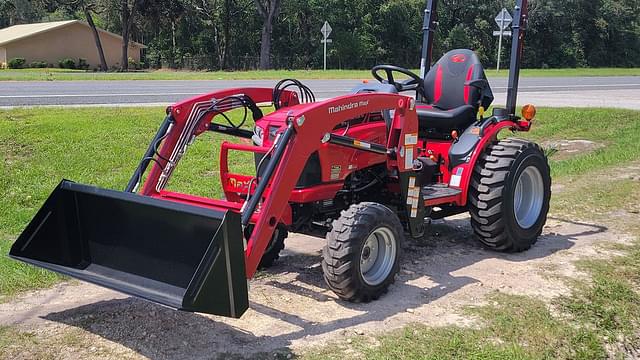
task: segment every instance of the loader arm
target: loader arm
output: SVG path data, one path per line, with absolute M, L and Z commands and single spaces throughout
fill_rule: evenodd
M 216 101 L 232 96 L 247 96 L 256 104 L 272 102 L 273 90 L 269 88 L 236 88 L 216 92 L 192 98 L 176 104 L 167 109 L 168 116 L 172 121 L 172 125 L 164 135 L 159 134 L 162 139 L 162 145 L 141 192 L 142 195 L 150 196 L 159 194 L 166 186 L 172 174 L 188 147 L 192 143 L 194 138 L 208 130 L 212 120 L 216 114 L 227 112 L 239 107 L 240 104 L 219 108 L 214 111 L 210 110 Z M 281 97 L 294 104 L 298 103 L 297 94 L 287 90 Z M 150 156 L 145 156 L 140 165 L 145 166 L 145 160 Z

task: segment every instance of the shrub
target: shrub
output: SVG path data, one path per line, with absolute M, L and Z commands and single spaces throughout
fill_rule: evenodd
M 88 60 L 84 58 L 79 58 L 77 66 L 78 69 L 87 70 L 90 68 L 90 64 L 86 61 Z
M 45 61 L 34 61 L 29 64 L 29 68 L 46 68 L 48 67 L 48 63 Z
M 76 64 L 74 60 L 69 58 L 65 58 L 67 59 L 63 59 L 58 62 L 59 67 L 65 69 L 74 69 L 76 68 Z
M 129 57 L 128 60 L 128 66 L 129 70 L 138 70 L 138 63 L 131 57 Z
M 23 58 L 12 58 L 14 59 L 10 59 L 7 65 L 9 69 L 19 69 L 23 68 L 26 63 L 26 60 Z

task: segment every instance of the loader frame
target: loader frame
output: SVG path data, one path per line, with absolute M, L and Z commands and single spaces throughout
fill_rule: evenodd
M 388 169 L 396 171 L 404 199 L 408 197 L 410 191 L 420 188 L 413 167 L 418 152 L 411 149 L 418 143 L 407 144 L 406 139 L 417 138 L 418 126 L 414 99 L 406 96 L 393 94 L 368 94 L 348 95 L 321 102 L 291 106 L 269 114 L 265 118 L 284 120 L 288 126 L 280 130 L 273 153 L 257 185 L 250 188 L 251 196 L 248 202 L 209 199 L 164 190 L 168 179 L 193 138 L 211 128 L 211 121 L 217 112 L 196 116 L 214 100 L 233 95 L 249 96 L 257 103 L 271 101 L 272 89 L 244 88 L 216 92 L 184 101 L 169 108 L 167 118 L 154 138 L 155 142 L 164 139 L 157 157 L 153 158 L 153 141 L 126 189 L 132 191 L 136 189 L 149 163 L 154 163 L 142 188 L 141 195 L 223 211 L 242 212 L 242 226 L 255 225 L 254 230 L 247 240 L 245 255 L 246 272 L 247 278 L 252 278 L 277 225 L 281 223 L 290 223 L 289 203 L 297 180 L 311 154 L 327 143 L 326 139 L 337 125 L 361 115 L 391 110 L 395 113 L 387 144 L 360 144 L 360 148 L 366 151 L 383 148 L 388 150 L 386 164 Z M 221 182 L 228 189 L 231 178 L 237 183 L 244 183 L 252 177 L 233 175 L 229 174 L 226 162 L 228 151 L 232 149 L 266 154 L 270 149 L 253 146 L 224 143 L 221 150 Z M 422 226 L 424 206 L 420 201 L 407 205 L 407 214 L 416 229 Z M 235 107 L 227 107 L 219 112 L 231 111 Z

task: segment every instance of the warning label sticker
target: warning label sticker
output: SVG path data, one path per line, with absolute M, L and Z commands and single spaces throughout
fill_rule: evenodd
M 405 151 L 405 169 L 413 169 L 414 153 L 414 148 L 412 147 L 407 147 Z
M 450 182 L 450 186 L 456 187 L 460 187 L 461 182 L 464 169 L 460 167 L 458 168 L 457 168 L 455 173 L 451 176 Z
M 413 145 L 417 145 L 418 141 L 418 135 L 414 133 L 415 134 L 406 134 L 405 137 L 405 145 L 408 146 Z
M 340 165 L 332 165 L 331 168 L 330 179 L 332 180 L 336 180 L 340 179 L 341 167 Z

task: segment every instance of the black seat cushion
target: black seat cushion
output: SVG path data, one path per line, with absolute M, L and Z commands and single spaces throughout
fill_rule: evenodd
M 476 111 L 474 107 L 470 105 L 464 105 L 448 110 L 439 109 L 430 105 L 422 104 L 417 104 L 416 109 L 421 130 L 422 129 L 432 129 L 439 132 L 450 132 L 453 130 L 461 131 L 465 129 L 475 121 L 475 115 Z
M 458 49 L 447 53 L 433 66 L 425 77 L 424 90 L 427 104 L 417 106 L 420 128 L 421 132 L 450 134 L 452 130 L 463 131 L 474 122 L 480 103 L 486 110 L 493 100 L 493 95 L 489 87 L 482 91 L 476 87 L 468 85 L 473 80 L 486 79 L 485 73 L 478 57 L 472 50 Z

